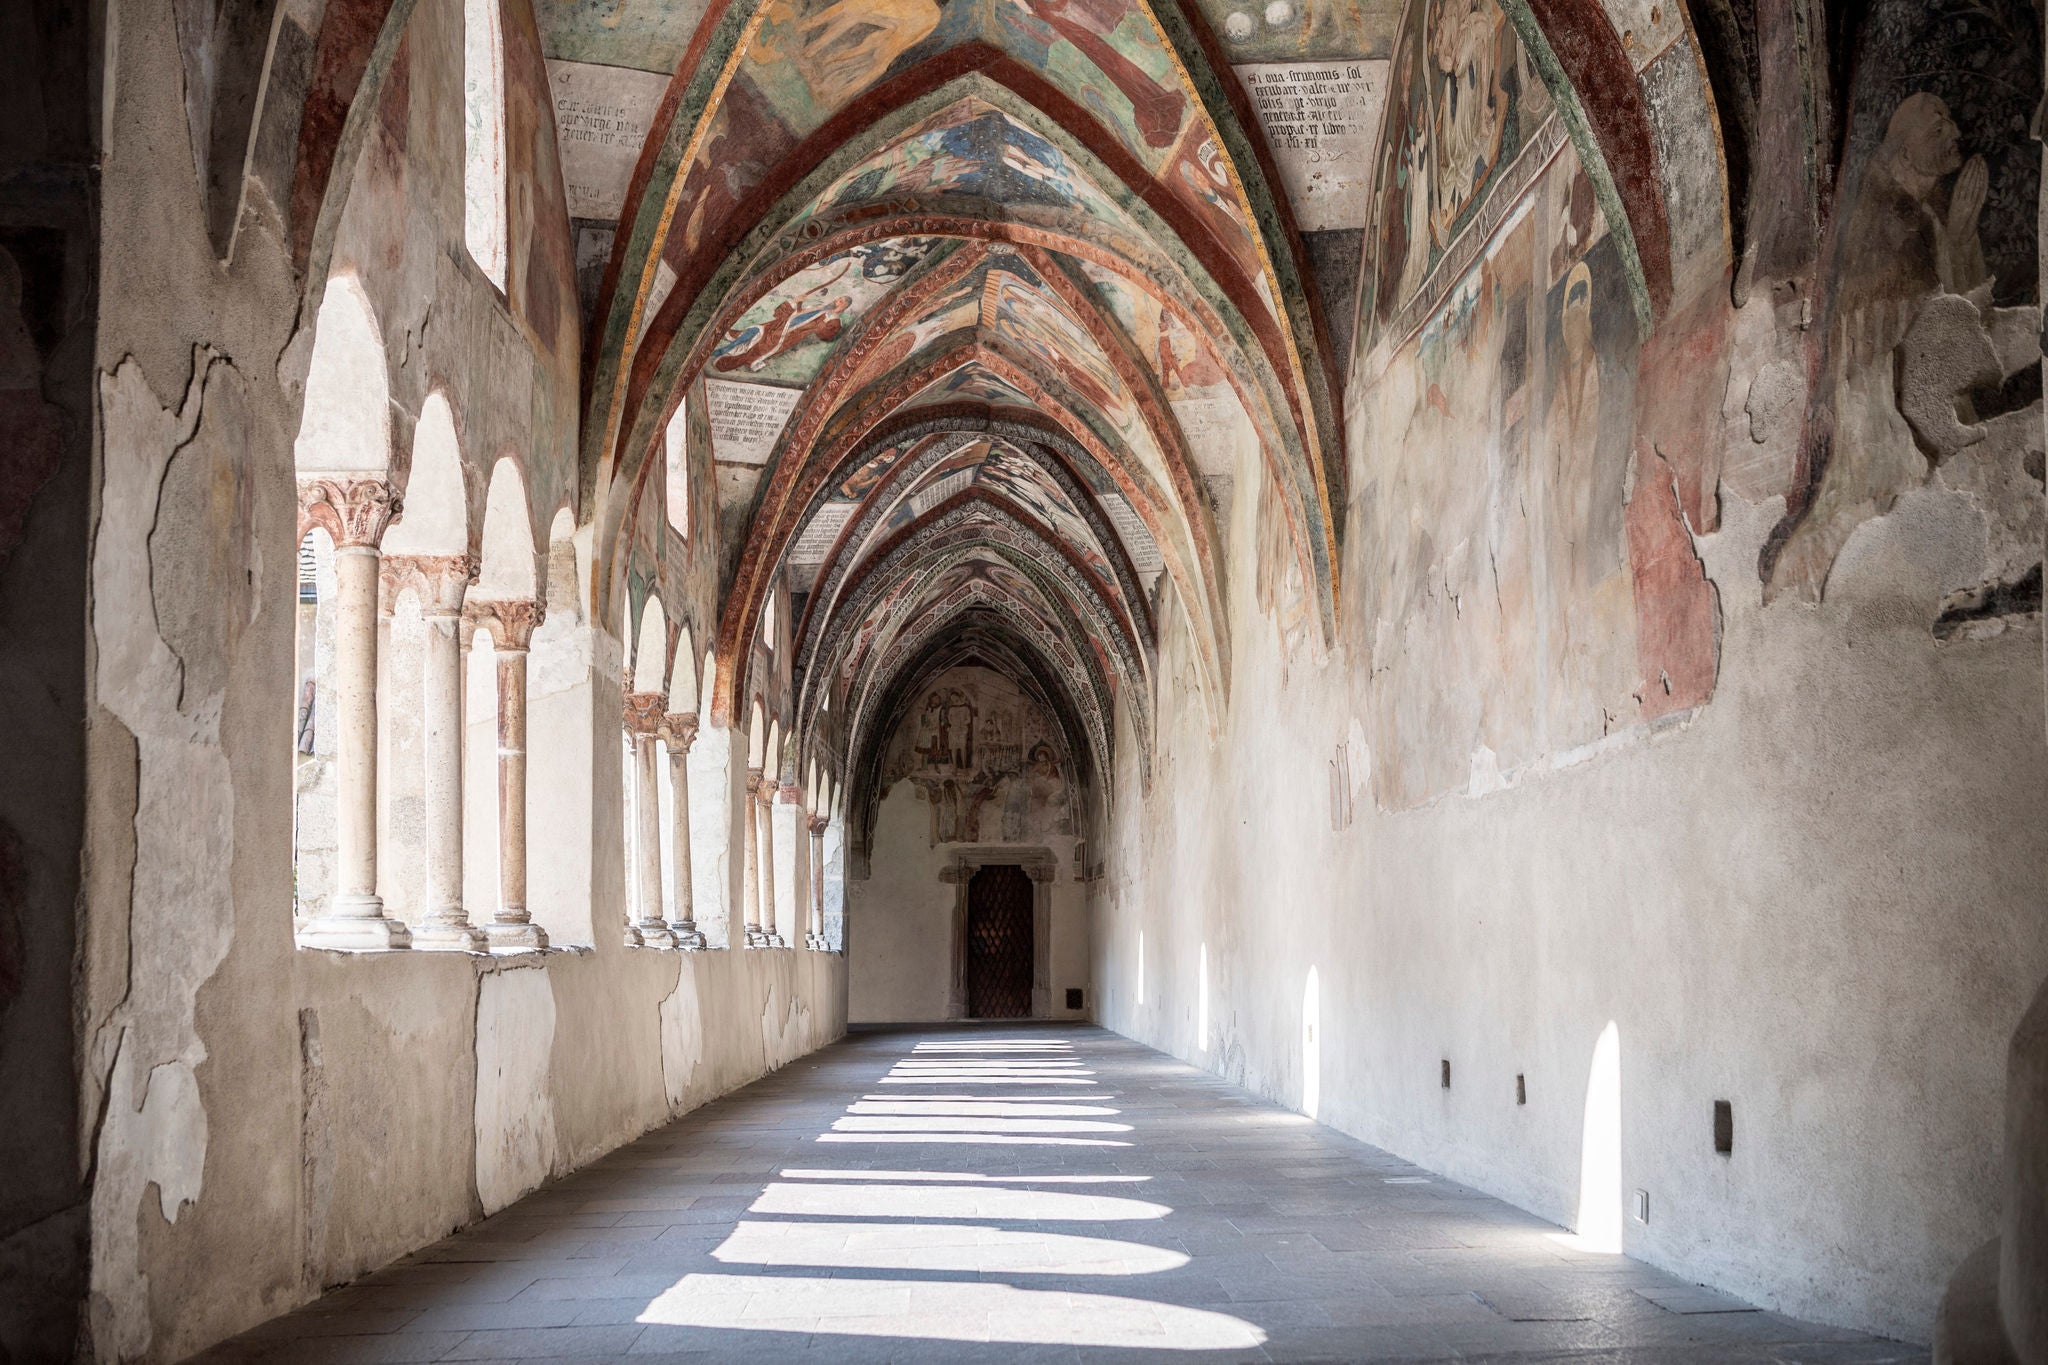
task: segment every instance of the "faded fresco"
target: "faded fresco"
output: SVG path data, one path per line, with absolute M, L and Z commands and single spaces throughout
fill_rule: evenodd
M 883 777 L 885 786 L 907 780 L 930 810 L 930 844 L 961 842 L 1027 842 L 1075 833 L 1070 786 L 1071 763 L 1060 731 L 1046 712 L 1003 675 L 982 668 L 957 668 L 938 675 L 913 703 L 889 744 Z
M 1357 632 L 1371 654 L 1359 691 L 1375 759 L 1371 773 L 1381 805 L 1404 809 L 1457 790 L 1484 791 L 1513 770 L 1702 699 L 1711 682 L 1712 601 L 1689 553 L 1676 566 L 1665 553 L 1667 522 L 1683 537 L 1669 469 L 1636 436 L 1638 338 L 1624 267 L 1569 148 L 1555 158 L 1413 340 L 1397 349 L 1367 397 L 1371 433 L 1358 477 L 1360 515 L 1354 525 Z
M 1384 337 L 1396 345 L 1408 336 L 1470 265 L 1470 256 L 1492 233 L 1563 136 L 1550 128 L 1548 92 L 1530 69 L 1518 39 L 1495 0 L 1412 0 L 1396 41 L 1366 238 L 1373 267 L 1361 282 L 1358 345 L 1368 351 Z M 1481 210 L 1501 190 L 1499 212 L 1489 215 Z
M 2008 0 L 1942 6 L 1887 0 L 1867 20 L 1833 225 L 1824 254 L 1812 340 L 1814 381 L 1792 511 L 1765 556 L 1771 589 L 1816 598 L 1850 534 L 1937 470 L 1963 486 L 1986 475 L 1949 465 L 1961 451 L 2016 473 L 2028 450 L 1988 423 L 2038 400 L 2037 346 L 2039 158 L 2023 136 L 2041 99 L 2040 20 L 2036 7 Z

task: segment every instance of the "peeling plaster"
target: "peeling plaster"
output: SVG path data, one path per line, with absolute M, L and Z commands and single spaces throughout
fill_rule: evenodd
M 704 1030 L 700 1003 L 692 972 L 686 968 L 680 972 L 676 986 L 659 1004 L 662 1073 L 669 1106 L 672 1112 L 679 1113 L 686 1107 L 691 1083 L 695 1078 L 704 1054 Z
M 537 1186 L 555 1170 L 559 1147 L 550 1078 L 557 1020 L 556 1001 L 548 972 L 525 967 L 486 975 L 480 982 L 477 1012 L 476 1165 L 476 1189 L 485 1214 L 497 1212 Z
M 152 1340 L 148 1276 L 142 1268 L 137 1209 L 153 1184 L 167 1221 L 201 1198 L 209 1126 L 195 1072 L 209 1055 L 195 1025 L 196 994 L 227 957 L 233 932 L 234 793 L 220 730 L 225 670 L 188 671 L 165 638 L 154 610 L 156 581 L 188 572 L 194 533 L 201 544 L 248 525 L 180 527 L 158 544 L 158 509 L 171 462 L 196 441 L 218 439 L 218 421 L 207 423 L 209 403 L 245 414 L 245 386 L 232 365 L 210 350 L 197 348 L 189 384 L 176 409 L 163 406 L 132 358 L 101 378 L 103 490 L 93 558 L 91 625 L 97 658 L 96 700 L 135 736 L 138 754 L 134 871 L 128 919 L 129 954 L 150 967 L 104 1021 L 88 1052 L 95 1062 L 112 1054 L 104 1072 L 87 1076 L 88 1090 L 104 1089 L 93 1197 L 92 1323 L 103 1351 L 123 1357 L 145 1353 Z M 248 619 L 230 606 L 223 619 Z

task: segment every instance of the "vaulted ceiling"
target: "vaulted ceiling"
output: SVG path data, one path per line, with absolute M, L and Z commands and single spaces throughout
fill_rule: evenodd
M 1161 612 L 1184 614 L 1204 696 L 1216 708 L 1228 694 L 1224 505 L 1236 455 L 1184 418 L 1191 402 L 1251 433 L 1325 627 L 1334 622 L 1335 526 L 1343 464 L 1334 366 L 1300 233 L 1229 59 L 1379 49 L 1392 7 L 1215 6 L 1208 14 L 1181 0 L 741 0 L 697 6 L 612 0 L 541 6 L 551 57 L 676 73 L 647 132 L 591 307 L 583 467 L 603 491 L 602 543 L 630 538 L 678 407 L 764 401 L 779 420 L 757 449 L 715 448 L 723 555 L 710 712 L 728 718 L 745 709 L 765 610 L 781 583 L 792 593 L 790 731 L 802 740 L 829 711 L 850 771 L 880 746 L 920 681 L 966 661 L 998 669 L 1045 702 L 1087 770 L 1107 770 L 1119 704 L 1142 742 L 1150 735 Z

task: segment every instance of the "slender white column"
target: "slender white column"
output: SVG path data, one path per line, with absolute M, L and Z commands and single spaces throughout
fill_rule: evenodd
M 630 692 L 624 696 L 624 722 L 632 741 L 634 806 L 632 855 L 634 912 L 628 942 L 652 948 L 675 947 L 675 938 L 664 919 L 662 901 L 659 810 L 656 749 L 665 700 L 663 694 Z
M 786 942 L 778 932 L 775 887 L 773 796 L 776 790 L 774 779 L 764 777 L 759 786 L 757 797 L 759 808 L 758 812 L 761 921 L 764 944 L 773 947 L 787 947 Z
M 759 769 L 748 769 L 742 793 L 743 819 L 743 851 L 742 892 L 746 947 L 767 946 L 762 927 L 760 885 L 757 792 L 762 777 Z
M 824 928 L 824 870 L 823 839 L 830 822 L 823 817 L 813 816 L 807 820 L 807 830 L 810 836 L 810 911 L 811 927 L 809 938 L 811 947 L 819 951 L 829 950 Z
M 675 887 L 670 927 L 678 947 L 687 950 L 705 949 L 709 943 L 695 922 L 691 851 L 690 801 L 687 756 L 697 734 L 697 716 L 687 713 L 671 713 L 665 717 L 663 736 L 670 762 L 672 806 L 671 840 Z
M 499 820 L 499 902 L 485 931 L 492 951 L 527 951 L 543 949 L 549 944 L 544 930 L 532 922 L 527 900 L 527 662 L 532 633 L 542 616 L 541 604 L 528 600 L 468 602 L 464 619 L 491 630 L 495 651 L 497 694 L 497 741 Z
M 381 535 L 398 508 L 386 482 L 374 479 L 310 480 L 301 489 L 301 525 L 324 527 L 334 540 L 336 577 L 335 710 L 337 730 L 337 841 L 336 884 L 322 911 L 299 929 L 298 940 L 303 946 L 353 950 L 404 948 L 411 942 L 406 926 L 387 917 L 377 892 L 378 618 Z
M 395 589 L 413 585 L 418 595 L 427 632 L 422 683 L 423 786 L 426 864 L 425 912 L 412 931 L 415 948 L 481 952 L 489 946 L 484 932 L 471 925 L 463 900 L 464 858 L 464 633 L 461 610 L 474 565 L 468 555 L 408 556 L 387 560 L 385 573 Z

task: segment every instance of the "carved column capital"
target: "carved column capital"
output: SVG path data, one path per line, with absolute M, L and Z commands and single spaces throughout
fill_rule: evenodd
M 624 729 L 637 736 L 655 736 L 660 733 L 665 716 L 666 696 L 658 692 L 638 692 L 629 690 L 622 693 L 622 712 Z
M 821 838 L 829 827 L 829 819 L 819 816 L 812 816 L 807 823 L 808 832 L 815 838 Z
M 461 613 L 468 588 L 476 581 L 479 567 L 477 560 L 466 554 L 451 555 L 385 555 L 380 562 L 380 610 L 388 616 L 400 594 L 408 588 L 414 589 L 424 615 L 449 616 Z
M 465 598 L 462 608 L 463 621 L 470 631 L 483 628 L 490 634 L 496 649 L 523 651 L 529 649 L 533 632 L 545 617 L 545 605 L 535 599 L 483 599 Z
M 384 478 L 374 477 L 307 478 L 299 483 L 300 539 L 315 525 L 327 531 L 337 547 L 376 547 L 392 519 L 402 510 L 402 501 Z
M 673 755 L 686 754 L 693 744 L 698 734 L 699 722 L 696 713 L 668 713 L 663 717 L 661 735 Z

